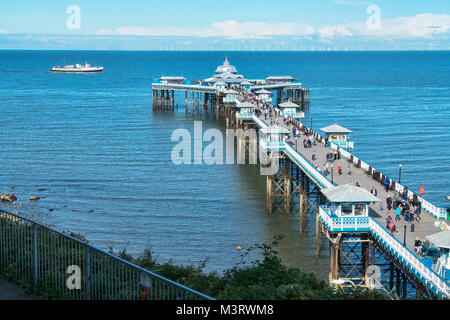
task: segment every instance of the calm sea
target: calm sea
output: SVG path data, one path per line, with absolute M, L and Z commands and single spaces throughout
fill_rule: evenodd
M 202 116 L 184 115 L 184 94 L 177 95 L 180 109 L 173 112 L 152 112 L 151 84 L 153 79 L 165 75 L 180 75 L 192 80 L 210 77 L 226 56 L 246 78 L 264 78 L 270 75 L 292 75 L 311 89 L 311 105 L 304 122 L 315 130 L 336 122 L 354 131 L 355 153 L 385 173 L 397 177 L 399 164 L 403 164 L 401 181 L 416 191 L 423 184 L 428 199 L 442 206 L 449 206 L 445 196 L 450 194 L 450 52 L 322 52 L 318 53 L 294 52 L 150 52 L 0 51 L 0 193 L 13 192 L 25 207 L 11 208 L 2 203 L 0 208 L 19 211 L 55 228 L 83 234 L 95 245 L 101 248 L 127 249 L 130 253 L 138 253 L 149 246 L 158 253 L 162 261 L 170 259 L 179 264 L 196 263 L 208 259 L 207 270 L 219 270 L 232 266 L 239 261 L 240 253 L 235 250 L 236 246 L 248 247 L 272 238 L 275 233 L 286 235 L 279 250 L 285 262 L 325 275 L 328 269 L 327 250 L 319 260 L 314 258 L 314 231 L 313 222 L 303 236 L 298 235 L 298 214 L 285 215 L 278 213 L 268 216 L 265 206 L 265 179 L 259 175 L 259 166 L 237 165 L 174 165 L 170 160 L 172 131 L 179 128 L 193 130 L 193 120 L 203 120 L 203 128 L 224 128 L 224 122 Z M 48 71 L 54 65 L 86 63 L 105 67 L 102 74 L 53 74 Z M 34 202 L 27 200 L 30 195 L 40 196 L 41 200 Z

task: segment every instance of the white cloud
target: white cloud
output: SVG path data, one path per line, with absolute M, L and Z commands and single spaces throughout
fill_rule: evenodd
M 204 37 L 224 37 L 230 39 L 259 39 L 274 36 L 305 36 L 315 34 L 315 28 L 304 24 L 296 23 L 276 23 L 252 22 L 239 22 L 235 20 L 229 20 L 213 23 L 210 27 L 204 28 L 160 27 L 156 28 L 128 26 L 114 29 L 102 29 L 98 30 L 97 34 L 104 35 L 118 35 L 141 36 L 181 36 Z
M 253 21 L 249 22 L 240 22 L 235 20 L 231 20 L 216 22 L 207 27 L 203 28 L 163 27 L 148 27 L 126 26 L 113 29 L 104 29 L 98 30 L 97 34 L 104 35 L 152 36 L 173 36 L 196 37 L 221 37 L 229 39 L 260 39 L 269 38 L 277 36 L 308 37 L 315 36 L 325 40 L 329 40 L 340 37 L 363 36 L 372 36 L 384 38 L 417 38 L 430 37 L 444 35 L 450 35 L 450 15 L 424 14 L 420 14 L 412 17 L 401 17 L 390 19 L 381 19 L 381 29 L 369 29 L 365 22 L 357 22 L 339 25 L 329 25 L 318 27 L 297 22 L 289 23 L 270 23 Z M 343 1 L 338 2 L 357 3 L 359 2 Z
M 125 26 L 114 29 L 102 29 L 98 30 L 97 34 L 104 35 L 117 35 L 140 36 L 200 36 L 200 30 L 192 28 L 172 27 L 159 27 L 155 28 L 143 27 L 129 26 Z

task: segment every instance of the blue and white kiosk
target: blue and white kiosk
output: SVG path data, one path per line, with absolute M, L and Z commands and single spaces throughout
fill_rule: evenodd
M 268 150 L 284 150 L 286 146 L 286 141 L 290 131 L 283 127 L 276 125 L 267 127 L 260 129 L 260 144 L 263 149 Z
M 286 115 L 294 119 L 302 119 L 305 117 L 304 112 L 300 111 L 300 106 L 290 101 L 285 102 L 281 103 L 278 106 L 280 111 L 285 115 Z
M 215 83 L 215 87 L 218 92 L 225 92 L 226 86 L 225 82 L 220 81 Z
M 369 212 L 371 203 L 380 202 L 380 200 L 367 190 L 351 184 L 345 184 L 329 188 L 323 189 L 321 191 L 331 205 L 327 206 L 320 206 L 320 217 L 330 231 L 331 232 L 338 232 L 369 231 Z
M 432 244 L 436 247 L 440 249 L 441 255 L 433 265 L 432 268 L 441 276 L 448 281 L 450 281 L 450 229 L 445 231 L 440 232 L 424 237 Z
M 335 144 L 341 148 L 349 151 L 353 150 L 354 146 L 354 144 L 350 139 L 348 135 L 353 132 L 354 131 L 352 131 L 337 124 L 335 124 L 330 126 L 319 129 L 326 134 L 326 138 L 328 139 L 329 143 L 331 142 Z

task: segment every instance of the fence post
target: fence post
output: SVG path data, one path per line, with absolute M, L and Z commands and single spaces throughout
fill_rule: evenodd
M 39 275 L 38 272 L 38 249 L 37 234 L 38 230 L 37 229 L 37 225 L 33 223 L 33 273 L 34 287 L 34 291 L 36 294 L 37 287 L 37 283 Z
M 87 300 L 91 300 L 91 287 L 90 274 L 91 276 L 90 267 L 90 262 L 91 258 L 90 253 L 90 247 L 85 244 L 84 247 L 85 254 L 85 258 L 86 278 L 86 285 L 85 283 L 86 289 L 86 298 Z

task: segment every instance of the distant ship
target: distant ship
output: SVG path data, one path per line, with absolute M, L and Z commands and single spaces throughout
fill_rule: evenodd
M 66 72 L 70 73 L 75 72 L 79 73 L 94 72 L 101 72 L 103 71 L 103 67 L 99 66 L 91 66 L 91 65 L 87 63 L 84 65 L 76 64 L 75 66 L 73 65 L 67 65 L 63 67 L 59 66 L 55 66 L 50 69 L 51 72 Z

